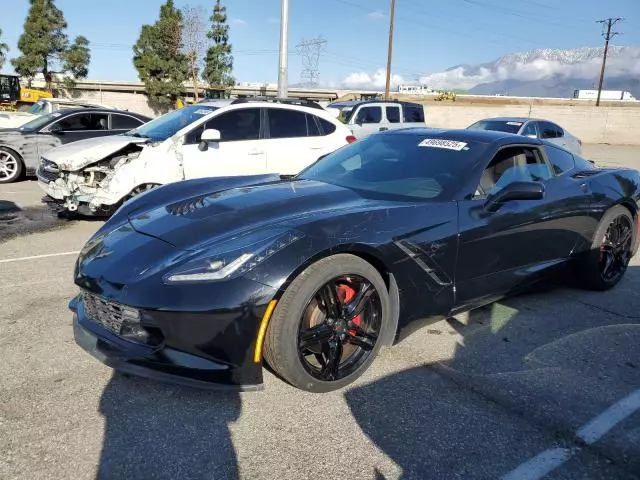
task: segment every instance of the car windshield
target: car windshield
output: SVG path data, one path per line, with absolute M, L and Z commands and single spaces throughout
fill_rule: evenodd
M 30 121 L 26 123 L 19 128 L 20 131 L 34 131 L 38 130 L 62 115 L 59 113 L 50 113 L 52 114 L 41 115 Z
M 29 113 L 38 115 L 42 115 L 46 110 L 46 103 L 42 101 L 39 101 L 35 103 L 26 111 Z
M 183 128 L 189 125 L 216 110 L 218 107 L 203 105 L 191 105 L 168 113 L 141 126 L 126 133 L 126 135 L 136 136 L 148 138 L 154 141 L 163 141 L 174 135 Z
M 517 134 L 520 130 L 524 122 L 520 121 L 496 120 L 482 120 L 475 123 L 467 128 L 470 129 L 486 130 L 503 132 Z
M 342 148 L 318 161 L 295 177 L 297 179 L 314 180 L 362 191 L 384 194 L 394 197 L 409 197 L 416 199 L 448 200 L 457 190 L 472 166 L 487 150 L 488 144 L 476 142 L 463 142 L 452 139 L 436 136 L 408 134 L 381 134 L 371 136 Z

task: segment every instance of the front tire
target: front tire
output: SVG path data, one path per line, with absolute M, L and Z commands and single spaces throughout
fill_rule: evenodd
M 602 291 L 611 289 L 620 282 L 626 271 L 632 255 L 632 250 L 635 239 L 635 222 L 629 210 L 621 206 L 615 206 L 605 213 L 594 236 L 590 251 L 585 256 L 580 272 L 583 287 L 590 290 Z
M 21 156 L 12 150 L 4 147 L 0 147 L 0 184 L 11 183 L 17 181 L 22 175 L 24 168 L 23 162 Z
M 269 325 L 265 339 L 264 356 L 267 363 L 281 378 L 299 389 L 317 393 L 337 390 L 353 382 L 370 366 L 382 345 L 382 339 L 389 338 L 391 324 L 389 320 L 390 302 L 387 286 L 378 271 L 370 264 L 359 257 L 347 254 L 339 254 L 322 259 L 308 267 L 290 284 L 279 301 Z

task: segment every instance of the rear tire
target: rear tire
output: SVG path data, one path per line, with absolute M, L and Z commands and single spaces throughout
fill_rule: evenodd
M 5 147 L 0 147 L 0 184 L 11 183 L 16 181 L 21 177 L 24 170 L 24 166 L 22 158 L 17 152 Z
M 625 274 L 632 255 L 632 250 L 635 240 L 635 222 L 629 210 L 619 205 L 607 211 L 603 217 L 594 236 L 590 250 L 586 253 L 579 270 L 581 284 L 586 289 L 600 291 L 609 290 L 618 284 Z
M 264 356 L 267 363 L 281 378 L 297 388 L 311 392 L 327 392 L 339 389 L 353 382 L 370 366 L 390 332 L 390 299 L 384 280 L 373 266 L 359 257 L 347 254 L 339 254 L 322 259 L 308 267 L 290 284 L 279 301 L 269 325 L 265 339 Z M 303 340 L 308 332 L 322 327 L 331 338 L 327 340 Z M 327 288 L 333 288 L 338 303 L 326 302 L 323 296 Z M 350 299 L 340 295 L 353 284 Z M 338 348 L 339 353 L 332 369 L 331 356 Z M 358 304 L 365 305 L 361 314 L 355 315 Z M 338 310 L 329 310 L 336 305 Z M 330 315 L 331 311 L 341 314 Z M 302 347 L 308 343 L 310 348 Z

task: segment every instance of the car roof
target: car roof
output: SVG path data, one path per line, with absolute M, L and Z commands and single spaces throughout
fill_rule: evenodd
M 422 107 L 423 105 L 419 103 L 413 102 L 394 100 L 389 100 L 379 99 L 377 100 L 367 100 L 355 101 L 354 106 L 359 105 L 371 104 L 376 103 L 376 104 L 383 103 L 381 104 L 400 105 L 406 105 L 417 106 Z
M 220 99 L 216 100 L 210 100 L 202 101 L 195 105 L 206 106 L 219 107 L 219 108 L 230 105 L 232 104 L 234 100 L 232 99 Z
M 520 122 L 525 123 L 531 121 L 543 121 L 547 122 L 552 123 L 551 121 L 537 118 L 523 117 L 493 117 L 489 118 L 486 118 L 479 121 L 493 121 L 516 122 Z
M 449 129 L 441 129 L 433 128 L 418 127 L 414 128 L 409 128 L 392 130 L 382 133 L 382 135 L 411 135 L 465 142 L 495 143 L 504 144 L 516 143 L 525 144 L 539 145 L 543 142 L 537 139 L 530 138 L 515 134 L 489 130 Z
M 105 107 L 95 107 L 83 107 L 67 108 L 59 111 L 55 113 L 57 117 L 63 116 L 67 116 L 71 114 L 80 113 L 94 112 L 99 113 L 101 112 L 106 113 L 116 113 L 128 115 L 145 118 L 149 118 L 149 117 L 134 112 L 128 111 Z

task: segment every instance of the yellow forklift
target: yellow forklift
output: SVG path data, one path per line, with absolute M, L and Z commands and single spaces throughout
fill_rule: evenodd
M 43 90 L 21 87 L 18 76 L 9 74 L 0 74 L 0 111 L 8 111 L 27 110 L 35 103 L 44 98 L 53 98 L 53 93 Z

